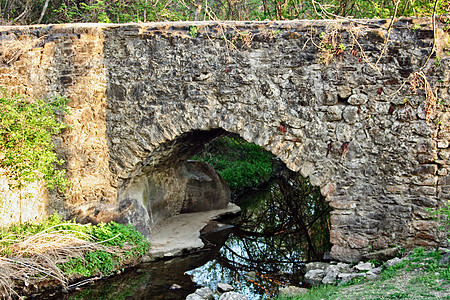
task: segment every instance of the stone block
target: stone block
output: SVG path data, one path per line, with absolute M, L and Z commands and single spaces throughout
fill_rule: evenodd
M 367 103 L 368 99 L 368 96 L 364 94 L 352 94 L 348 99 L 348 103 L 352 105 L 358 106 Z
M 358 107 L 352 106 L 347 106 L 343 111 L 343 112 L 342 116 L 346 123 L 347 122 L 349 124 L 354 124 L 359 121 Z
M 357 262 L 361 260 L 361 253 L 357 250 L 344 247 L 334 244 L 331 250 L 331 254 L 332 258 L 338 261 L 349 262 L 347 263 Z
M 428 174 L 435 175 L 437 171 L 438 167 L 437 164 L 420 164 L 414 169 L 413 174 L 417 175 L 424 174 Z

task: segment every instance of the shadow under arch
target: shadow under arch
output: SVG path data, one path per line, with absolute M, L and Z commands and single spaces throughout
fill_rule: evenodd
M 225 182 L 212 167 L 205 163 L 197 161 L 190 161 L 189 159 L 203 150 L 206 144 L 217 138 L 232 134 L 238 135 L 248 142 L 255 143 L 250 138 L 218 128 L 207 130 L 192 130 L 182 134 L 170 141 L 161 144 L 157 147 L 141 162 L 137 164 L 126 180 L 122 179 L 118 185 L 119 216 L 118 221 L 122 223 L 130 223 L 150 239 L 152 228 L 168 218 L 183 213 L 205 211 L 224 208 L 231 199 L 230 189 Z M 196 198 L 202 198 L 199 202 Z

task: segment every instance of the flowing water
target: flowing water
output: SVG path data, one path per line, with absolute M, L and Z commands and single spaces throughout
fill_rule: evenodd
M 277 294 L 280 287 L 290 285 L 303 286 L 302 281 L 305 261 L 320 259 L 329 247 L 329 220 L 328 216 L 329 208 L 317 192 L 307 183 L 290 178 L 278 178 L 268 183 L 260 189 L 247 192 L 236 201 L 242 207 L 242 215 L 236 226 L 224 226 L 213 222 L 203 238 L 207 246 L 202 250 L 184 257 L 144 264 L 107 279 L 95 282 L 76 291 L 65 294 L 60 293 L 39 297 L 50 299 L 169 299 L 183 299 L 199 287 L 208 286 L 214 291 L 219 283 L 228 283 L 234 286 L 237 292 L 247 295 L 249 299 L 267 299 Z M 231 224 L 237 220 L 229 220 Z

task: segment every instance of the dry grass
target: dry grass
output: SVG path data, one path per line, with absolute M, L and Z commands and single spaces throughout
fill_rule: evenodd
M 68 282 L 68 278 L 57 266 L 75 257 L 82 257 L 88 251 L 102 250 L 112 252 L 111 247 L 106 247 L 99 243 L 86 241 L 89 237 L 80 238 L 80 233 L 67 230 L 55 230 L 51 227 L 32 236 L 7 236 L 0 240 L 0 299 L 10 299 L 14 295 L 18 296 L 16 289 L 22 286 L 26 287 L 44 280 L 52 279 L 58 281 L 62 286 L 67 287 Z
M 430 84 L 422 71 L 417 71 L 419 72 L 415 72 L 411 75 L 410 84 L 410 90 L 414 93 L 416 93 L 418 89 L 425 90 L 426 101 L 425 103 L 426 107 L 426 111 L 425 116 L 427 123 L 430 123 L 432 119 L 436 116 L 437 104 L 438 100 L 433 91 Z

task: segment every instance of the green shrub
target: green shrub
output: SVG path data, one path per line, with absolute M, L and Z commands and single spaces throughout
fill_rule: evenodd
M 203 152 L 193 157 L 193 159 L 204 161 L 212 165 L 228 184 L 231 190 L 234 195 L 238 192 L 246 188 L 256 187 L 269 180 L 274 173 L 273 161 L 274 157 L 270 152 L 266 151 L 261 147 L 252 143 L 249 143 L 238 137 L 227 136 L 216 140 L 207 145 Z
M 16 95 L 10 97 L 4 90 L 0 90 L 0 167 L 6 169 L 9 173 L 9 177 L 15 180 L 18 186 L 41 179 L 45 180 L 49 188 L 59 187 L 63 192 L 68 185 L 68 181 L 65 177 L 65 170 L 58 170 L 54 167 L 63 163 L 63 161 L 58 159 L 55 152 L 53 150 L 52 135 L 58 134 L 67 125 L 57 119 L 57 112 L 67 112 L 67 99 L 62 97 L 58 97 L 50 99 L 30 101 L 24 97 Z

